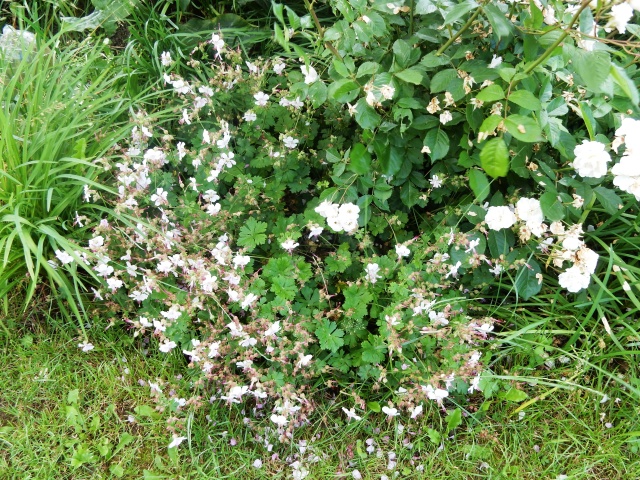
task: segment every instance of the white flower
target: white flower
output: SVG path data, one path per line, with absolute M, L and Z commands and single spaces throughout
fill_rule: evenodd
M 496 68 L 501 65 L 502 61 L 503 60 L 501 56 L 498 56 L 494 54 L 488 68 Z
M 299 352 L 299 359 L 296 365 L 299 368 L 303 367 L 308 365 L 313 357 L 312 355 L 303 355 Z
M 292 149 L 296 148 L 299 142 L 299 140 L 294 138 L 290 136 L 285 136 L 283 140 L 285 147 Z
M 633 7 L 628 3 L 620 3 L 612 7 L 610 11 L 611 17 L 608 24 L 612 25 L 623 35 L 626 31 L 626 27 L 629 21 L 633 16 Z
M 579 267 L 584 273 L 592 274 L 595 273 L 599 257 L 599 255 L 594 251 L 590 249 L 585 246 L 581 246 L 576 253 L 575 259 L 575 265 Z
M 383 408 L 382 406 L 382 412 L 386 414 L 389 417 L 394 417 L 399 415 L 399 413 L 397 409 L 396 408 L 384 406 Z
M 257 93 L 253 95 L 253 96 L 255 100 L 255 104 L 258 106 L 266 106 L 269 99 L 269 95 L 261 91 Z
M 257 469 L 260 469 L 263 465 L 263 464 L 262 460 L 258 459 L 256 459 L 253 463 L 253 467 Z
M 443 125 L 449 122 L 453 119 L 451 112 L 447 110 L 446 110 L 441 113 L 439 117 L 440 121 Z
M 422 405 L 418 405 L 412 410 L 411 415 L 411 419 L 415 419 L 422 413 L 423 409 Z
M 574 152 L 576 157 L 573 161 L 572 166 L 580 176 L 585 177 L 600 178 L 607 174 L 607 163 L 611 161 L 611 157 L 605 150 L 605 145 L 596 141 L 590 141 L 584 140 L 582 144 L 575 147 Z
M 241 309 L 245 309 L 251 305 L 256 299 L 257 301 L 258 296 L 252 293 L 249 293 L 241 303 Z
M 90 250 L 95 250 L 104 245 L 104 238 L 101 236 L 97 236 L 89 240 L 89 246 Z
M 309 227 L 310 231 L 308 238 L 313 238 L 317 237 L 322 233 L 323 229 L 324 228 L 316 224 L 314 224 Z
M 280 415 L 272 414 L 270 418 L 272 422 L 279 426 L 283 427 L 287 425 L 288 421 L 286 417 L 282 415 Z
M 372 263 L 370 264 L 369 264 L 365 267 L 367 279 L 369 281 L 373 284 L 377 282 L 378 279 L 382 278 L 378 273 L 380 269 L 379 265 L 376 263 Z
M 411 253 L 410 249 L 404 245 L 398 243 L 395 247 L 396 254 L 400 257 L 406 257 L 410 255 Z
M 264 335 L 267 336 L 276 336 L 276 335 L 280 330 L 281 329 L 279 320 L 270 325 L 270 327 L 265 331 Z
M 635 195 L 636 199 L 640 201 L 640 153 L 632 155 L 634 156 L 628 155 L 623 156 L 618 164 L 614 165 L 611 171 L 614 176 L 613 184 L 622 190 L 631 194 Z
M 277 75 L 281 75 L 282 73 L 286 67 L 285 63 L 279 62 L 273 66 L 273 69 L 274 71 Z
M 285 250 L 291 253 L 295 248 L 299 246 L 299 243 L 296 242 L 292 239 L 287 239 L 285 242 L 281 243 L 281 247 Z
M 228 392 L 227 396 L 221 396 L 220 398 L 227 401 L 231 403 L 240 403 L 242 396 L 248 392 L 249 388 L 248 386 L 234 386 Z
M 304 65 L 300 67 L 302 72 L 305 76 L 304 80 L 305 84 L 311 84 L 318 80 L 318 75 L 316 70 L 311 66 L 308 66 Z
M 341 408 L 350 420 L 353 419 L 357 421 L 361 420 L 362 418 L 355 413 L 355 408 L 347 409 L 344 407 Z
M 385 100 L 389 100 L 393 98 L 395 92 L 395 88 L 391 85 L 385 85 L 380 88 L 380 92 Z
M 575 293 L 587 288 L 590 282 L 590 274 L 585 272 L 579 267 L 574 265 L 559 275 L 558 279 L 561 287 L 566 289 L 570 292 Z
M 252 111 L 250 110 L 246 112 L 245 112 L 243 116 L 243 119 L 248 122 L 252 122 L 256 120 L 257 119 L 257 115 Z
M 164 353 L 168 353 L 169 352 L 177 346 L 177 344 L 173 341 L 166 341 L 159 346 L 159 350 Z
M 544 217 L 539 200 L 536 199 L 523 197 L 518 200 L 515 207 L 515 213 L 521 221 L 523 221 L 531 228 L 529 225 L 539 225 L 544 221 Z
M 498 231 L 505 228 L 509 228 L 514 225 L 517 219 L 515 215 L 508 206 L 492 206 L 486 211 L 485 220 L 489 229 Z
M 423 391 L 429 399 L 434 400 L 438 403 L 442 404 L 443 399 L 448 397 L 448 391 L 439 388 L 435 388 L 428 384 L 425 388 L 423 385 L 422 389 Z
M 225 43 L 219 35 L 214 33 L 210 42 L 219 53 L 225 45 Z
M 79 344 L 78 343 L 78 348 L 79 348 L 84 352 L 88 352 L 94 349 L 94 345 L 86 341 Z
M 72 256 L 67 252 L 62 250 L 55 250 L 55 254 L 56 256 L 64 266 L 64 264 L 72 263 L 74 260 Z
M 433 188 L 438 189 L 436 188 L 441 188 L 443 185 L 443 180 L 439 175 L 435 174 L 429 179 L 429 182 Z M 431 153 L 429 148 L 425 146 L 424 148 L 423 146 L 423 151 L 426 147 L 427 151 L 423 153 Z
M 187 437 L 178 436 L 174 435 L 173 438 L 172 442 L 168 445 L 168 448 L 174 448 L 180 445 L 183 441 L 187 439 Z
M 167 198 L 168 192 L 163 189 L 164 188 L 159 187 L 158 189 L 157 187 L 156 193 L 151 196 L 150 199 L 156 206 L 160 206 L 168 203 Z

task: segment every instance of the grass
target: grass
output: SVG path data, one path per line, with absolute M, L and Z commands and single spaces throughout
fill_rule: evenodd
M 401 478 L 434 478 L 553 479 L 563 474 L 576 479 L 627 479 L 640 477 L 638 407 L 615 382 L 606 387 L 611 399 L 602 404 L 599 397 L 583 389 L 559 390 L 529 405 L 521 414 L 513 413 L 518 404 L 502 401 L 463 406 L 469 414 L 458 428 L 447 434 L 443 413 L 432 407 L 420 422 L 404 425 L 404 431 L 398 430 L 399 421 L 387 422 L 382 414 L 368 413 L 361 422 L 345 423 L 339 406 L 353 404 L 347 395 L 328 399 L 319 408 L 312 423 L 298 430 L 292 444 L 274 445 L 272 452 L 256 436 L 265 430 L 257 418 L 254 431 L 244 426 L 242 410 L 225 408 L 220 402 L 195 410 L 187 406 L 181 412 L 161 411 L 162 402 L 155 402 L 147 382 L 165 383 L 164 390 L 174 389 L 177 396 L 202 395 L 204 403 L 209 394 L 192 386 L 188 378 L 177 378 L 186 371 L 183 356 L 148 353 L 143 343 L 117 328 L 105 330 L 98 323 L 88 329 L 89 339 L 97 347 L 87 354 L 77 347 L 81 335 L 68 323 L 49 318 L 47 323 L 25 324 L 0 338 L 5 353 L 0 358 L 0 470 L 5 478 L 36 479 L 59 478 L 207 478 L 250 479 L 289 478 L 292 471 L 289 465 L 301 454 L 299 440 L 306 440 L 309 448 L 302 456 L 310 478 L 351 478 L 351 471 L 358 469 L 364 478 L 377 478 L 399 472 Z M 176 449 L 167 450 L 172 426 L 189 438 Z M 397 467 L 388 471 L 389 451 L 396 454 Z M 366 453 L 367 439 L 375 440 L 375 452 Z M 320 458 L 315 464 L 308 461 L 311 451 Z M 252 465 L 257 458 L 264 462 L 259 470 Z M 588 380 L 597 386 L 597 376 Z

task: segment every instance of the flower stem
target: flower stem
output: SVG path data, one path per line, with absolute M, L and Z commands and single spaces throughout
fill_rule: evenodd
M 479 7 L 469 19 L 454 36 L 450 38 L 447 42 L 438 49 L 435 55 L 438 56 L 442 55 L 444 51 L 460 37 L 472 24 L 478 16 L 482 11 L 482 7 Z
M 312 4 L 309 0 L 304 0 L 305 5 L 307 8 L 311 16 L 318 31 L 320 40 L 322 41 L 324 37 L 324 30 L 321 25 Z M 329 42 L 324 42 L 325 47 L 333 53 L 335 57 L 342 61 L 342 57 L 334 46 Z

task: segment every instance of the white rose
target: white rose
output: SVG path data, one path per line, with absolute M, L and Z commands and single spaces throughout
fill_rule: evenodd
M 611 157 L 605 150 L 605 145 L 599 142 L 585 140 L 582 144 L 575 147 L 574 152 L 576 157 L 572 164 L 573 167 L 581 177 L 585 177 L 600 178 L 607 174 L 607 164 L 611 161 Z
M 558 278 L 560 286 L 566 289 L 570 292 L 575 293 L 587 288 L 590 282 L 590 274 L 584 272 L 577 266 L 572 266 L 564 272 L 560 274 Z
M 506 206 L 499 206 L 495 207 L 493 206 L 488 209 L 485 217 L 485 221 L 490 230 L 500 230 L 505 228 L 509 228 L 515 224 L 516 220 L 515 214 Z

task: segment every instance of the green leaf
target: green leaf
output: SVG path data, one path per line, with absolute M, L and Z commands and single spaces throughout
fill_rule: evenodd
M 431 428 L 427 428 L 426 431 L 430 441 L 435 445 L 440 445 L 441 441 L 441 434 L 437 431 Z
M 358 96 L 360 92 L 360 86 L 352 80 L 348 79 L 342 79 L 330 84 L 328 88 L 328 96 L 340 103 L 345 103 L 350 102 Z
M 562 203 L 558 199 L 556 194 L 552 192 L 547 192 L 540 196 L 540 200 L 541 208 L 544 214 L 545 218 L 551 221 L 559 221 L 563 219 L 565 215 L 565 209 Z
M 637 86 L 635 82 L 629 77 L 624 69 L 613 63 L 611 66 L 610 72 L 615 82 L 621 89 L 624 93 L 636 106 L 640 103 L 640 99 Z
M 293 277 L 286 277 L 280 276 L 273 279 L 272 284 L 270 291 L 274 293 L 279 297 L 285 300 L 293 300 L 298 292 L 298 288 L 295 281 Z
M 518 296 L 525 300 L 529 299 L 533 296 L 540 292 L 543 283 L 538 279 L 537 275 L 541 274 L 541 270 L 538 264 L 535 260 L 531 259 L 528 262 L 520 267 L 517 272 L 514 286 Z
M 347 67 L 344 63 L 337 59 L 333 59 L 333 66 L 335 70 L 340 76 L 345 77 L 349 77 L 350 73 Z
M 381 337 L 375 335 L 369 334 L 368 339 L 362 343 L 362 351 L 361 356 L 363 361 L 367 363 L 376 364 L 381 363 L 385 359 L 387 347 L 384 341 Z
M 367 104 L 365 99 L 361 98 L 356 105 L 356 109 L 355 118 L 357 123 L 364 129 L 373 130 L 379 126 L 381 121 L 381 117 L 372 107 Z
M 314 108 L 318 108 L 320 106 L 327 100 L 327 88 L 325 84 L 321 81 L 316 81 L 309 87 L 308 94 Z
M 380 64 L 373 62 L 363 62 L 358 68 L 357 72 L 356 77 L 359 78 L 363 76 L 376 74 L 380 68 Z
M 490 23 L 492 27 L 494 34 L 496 34 L 499 39 L 510 37 L 514 28 L 514 24 L 506 18 L 505 14 L 495 5 L 489 2 L 483 6 L 483 11 Z
M 381 169 L 381 173 L 389 176 L 397 174 L 400 170 L 404 161 L 402 148 L 391 145 L 387 145 L 382 151 L 376 152 Z
M 367 313 L 367 308 L 369 304 L 373 299 L 373 295 L 369 291 L 367 285 L 352 285 L 343 290 L 345 300 L 341 308 L 346 312 L 350 312 L 349 316 L 357 320 L 361 320 Z
M 267 223 L 258 221 L 254 218 L 250 217 L 245 224 L 241 227 L 237 244 L 243 247 L 246 247 L 251 250 L 257 246 L 265 243 L 267 238 L 265 234 L 268 226 Z
M 622 201 L 620 197 L 612 190 L 604 187 L 597 187 L 593 189 L 596 195 L 596 197 L 606 212 L 611 215 L 615 214 L 619 210 L 619 206 L 622 205 Z
M 423 73 L 419 70 L 414 68 L 410 68 L 396 73 L 394 75 L 401 80 L 405 81 L 405 82 L 417 85 L 421 84 L 423 80 Z
M 364 145 L 360 143 L 356 143 L 352 148 L 350 152 L 350 160 L 349 169 L 355 173 L 362 175 L 369 173 L 371 168 L 371 156 L 367 149 Z
M 502 117 L 498 115 L 491 115 L 485 119 L 482 123 L 480 127 L 479 132 L 489 135 L 494 133 L 499 124 L 503 121 Z
M 511 402 L 515 402 L 519 403 L 529 398 L 529 395 L 525 392 L 512 387 L 508 391 L 504 393 L 503 399 Z
M 414 13 L 418 15 L 424 15 L 429 14 L 434 12 L 438 9 L 436 5 L 434 0 L 417 0 L 414 9 Z
M 321 348 L 335 352 L 344 345 L 344 341 L 342 337 L 344 337 L 344 330 L 338 329 L 336 323 L 325 318 L 324 318 L 316 329 L 315 334 L 318 339 L 319 339 Z
M 381 411 L 381 407 L 379 403 L 380 402 L 372 401 L 366 403 L 367 407 L 368 408 L 372 411 L 376 413 L 378 413 Z
M 471 188 L 474 194 L 477 201 L 481 202 L 489 195 L 490 191 L 490 184 L 486 176 L 482 172 L 478 170 L 473 169 L 468 171 L 469 183 Z
M 124 473 L 124 471 L 123 467 L 118 464 L 112 464 L 109 468 L 110 473 L 115 476 L 119 478 L 123 477 Z
M 510 134 L 517 139 L 522 141 L 531 143 L 544 141 L 542 134 L 541 129 L 536 120 L 531 117 L 520 115 L 510 115 L 505 120 L 505 126 Z
M 67 403 L 71 405 L 76 404 L 77 404 L 79 397 L 79 389 L 75 389 L 70 391 L 69 390 L 67 397 Z
M 605 82 L 611 73 L 612 67 L 610 56 L 607 52 L 601 50 L 587 51 L 576 47 L 572 52 L 571 61 L 576 71 L 583 81 L 585 86 L 591 90 L 600 92 L 600 88 Z
M 456 409 L 452 411 L 446 416 L 447 428 L 447 432 L 450 432 L 459 426 L 462 422 L 462 413 L 460 408 L 456 408 Z
M 454 23 L 461 18 L 466 14 L 479 6 L 474 0 L 464 0 L 456 5 L 448 11 L 444 18 L 444 25 L 450 25 Z
M 410 65 L 411 54 L 413 49 L 409 43 L 401 39 L 399 39 L 394 42 L 393 47 L 394 58 L 397 65 L 401 68 L 406 68 Z
M 517 90 L 509 95 L 508 100 L 510 102 L 512 102 L 528 110 L 540 110 L 542 106 L 540 101 L 537 97 L 527 90 Z
M 446 132 L 439 128 L 428 131 L 423 141 L 423 145 L 427 146 L 430 150 L 429 155 L 433 163 L 434 161 L 444 158 L 448 152 L 450 145 L 449 138 Z
M 580 110 L 584 122 L 590 137 L 590 139 L 592 142 L 595 138 L 596 133 L 595 128 L 597 124 L 590 107 L 585 101 L 579 102 Z
M 504 90 L 498 84 L 493 84 L 488 86 L 483 89 L 477 94 L 476 98 L 484 102 L 492 102 L 498 100 L 504 99 L 505 95 Z
M 94 463 L 97 459 L 95 455 L 90 451 L 89 447 L 84 444 L 80 444 L 73 454 L 71 460 L 71 465 L 73 468 L 77 468 L 87 463 Z
M 448 89 L 450 83 L 459 77 L 457 71 L 454 69 L 446 69 L 438 72 L 432 77 L 430 87 L 432 93 L 442 92 Z
M 480 153 L 480 157 L 481 165 L 484 171 L 493 178 L 503 177 L 506 176 L 509 170 L 509 154 L 507 146 L 502 138 L 494 138 L 486 142 Z

